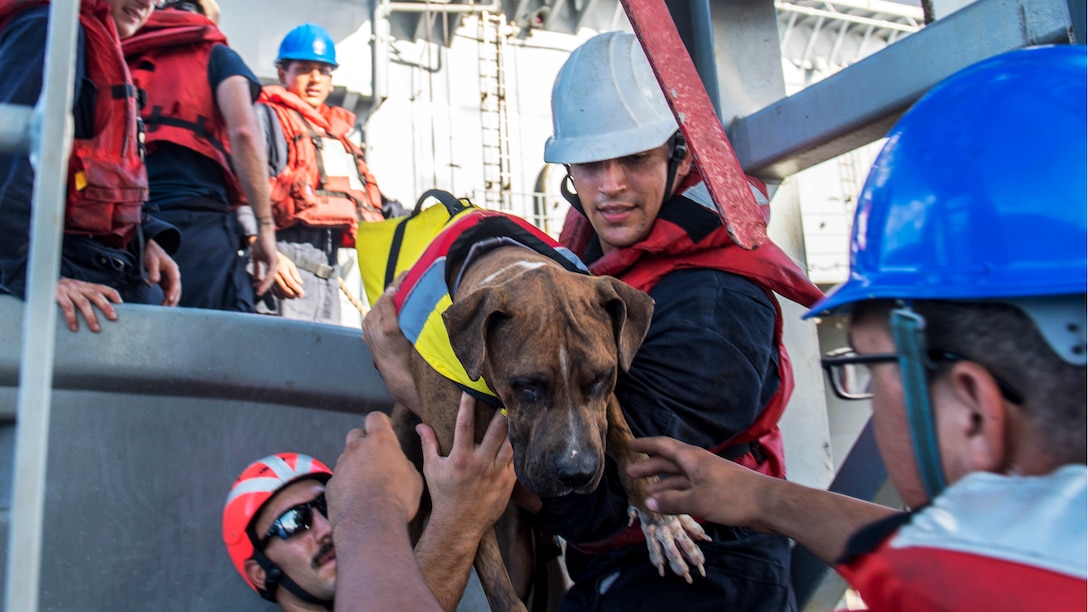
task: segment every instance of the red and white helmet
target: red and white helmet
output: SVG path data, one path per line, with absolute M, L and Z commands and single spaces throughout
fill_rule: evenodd
M 280 453 L 265 457 L 249 465 L 236 480 L 227 497 L 223 513 L 223 539 L 234 566 L 251 587 L 263 594 L 263 585 L 254 585 L 245 572 L 245 561 L 254 556 L 254 544 L 249 528 L 250 523 L 272 497 L 284 487 L 303 479 L 315 479 L 325 483 L 332 477 L 332 471 L 324 464 L 310 456 L 299 453 Z

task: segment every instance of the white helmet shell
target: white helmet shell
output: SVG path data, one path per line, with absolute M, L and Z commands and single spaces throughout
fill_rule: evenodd
M 617 158 L 653 149 L 667 142 L 678 126 L 649 63 L 636 36 L 625 32 L 606 32 L 591 38 L 573 52 L 562 67 L 553 86 L 552 99 L 553 136 L 546 141 L 544 156 L 546 162 L 559 164 L 585 163 Z

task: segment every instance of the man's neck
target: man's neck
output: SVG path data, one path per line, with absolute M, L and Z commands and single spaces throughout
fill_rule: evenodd
M 307 603 L 301 600 L 281 585 L 278 590 L 277 597 L 277 602 L 284 612 L 326 612 L 326 608 L 318 604 Z

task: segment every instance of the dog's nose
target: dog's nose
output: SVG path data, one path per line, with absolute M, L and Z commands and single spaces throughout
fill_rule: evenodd
M 598 470 L 598 461 L 589 453 L 581 453 L 573 451 L 557 463 L 557 477 L 562 484 L 573 489 L 578 489 L 592 483 Z

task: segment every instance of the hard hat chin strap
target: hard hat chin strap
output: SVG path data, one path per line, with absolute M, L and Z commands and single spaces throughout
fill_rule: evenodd
M 570 187 L 573 183 L 573 179 L 570 173 L 570 164 L 565 164 L 567 173 L 562 180 L 560 186 L 560 191 L 563 198 L 575 209 L 584 216 L 586 215 L 585 211 L 577 194 Z
M 255 549 L 253 557 L 266 573 L 265 584 L 258 590 L 263 599 L 276 603 L 275 591 L 278 586 L 282 586 L 304 602 L 321 606 L 328 610 L 333 610 L 335 601 L 319 599 L 306 591 L 285 574 L 279 566 L 268 558 L 262 551 Z
M 667 179 L 662 202 L 662 207 L 671 197 L 671 192 L 675 183 L 676 175 L 679 166 L 686 156 L 688 151 L 685 139 L 681 131 L 677 130 L 668 142 L 669 154 L 667 173 Z
M 891 312 L 890 327 L 899 357 L 906 415 L 917 468 L 929 500 L 934 499 L 947 487 L 940 456 L 938 439 L 928 387 L 926 369 L 935 369 L 927 353 L 924 331 L 925 319 L 905 303 Z

